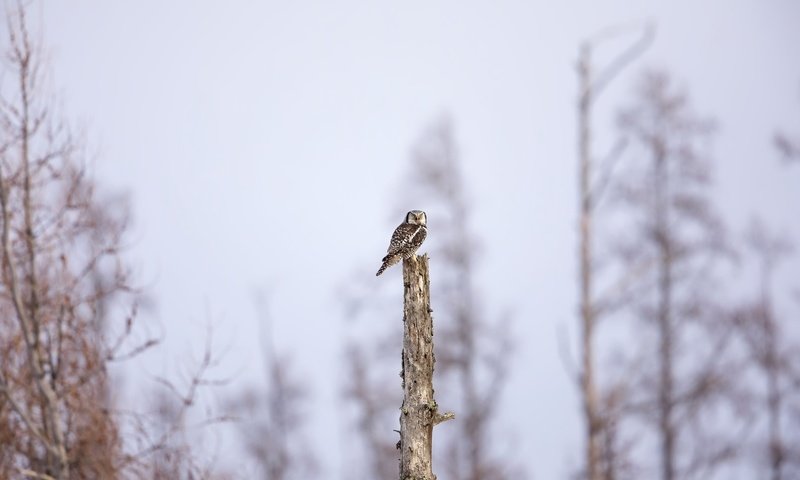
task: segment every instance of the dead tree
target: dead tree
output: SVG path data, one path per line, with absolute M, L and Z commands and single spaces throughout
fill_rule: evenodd
M 317 471 L 316 462 L 302 434 L 302 429 L 305 418 L 302 408 L 308 396 L 303 384 L 297 380 L 290 368 L 290 358 L 286 356 L 274 356 L 268 366 L 268 381 L 266 393 L 253 387 L 239 393 L 231 403 L 231 417 L 236 418 L 240 441 L 247 456 L 254 461 L 265 480 L 309 479 L 314 477 Z
M 349 327 L 345 330 L 353 335 L 345 341 L 344 358 L 347 372 L 342 393 L 352 419 L 354 434 L 359 440 L 350 451 L 354 455 L 348 462 L 346 477 L 391 478 L 397 474 L 397 436 L 391 432 L 397 429 L 397 406 L 402 400 L 402 394 L 392 380 L 397 371 L 396 359 L 402 353 L 402 344 L 398 339 L 402 333 L 398 322 L 393 327 L 390 323 L 372 321 L 390 316 L 385 306 L 373 277 L 358 271 L 354 279 L 348 281 L 342 289 L 340 297 L 344 299 L 345 313 L 344 318 L 349 322 L 359 322 L 358 328 Z
M 601 175 L 595 175 L 595 159 L 592 150 L 592 117 L 594 104 L 607 85 L 630 63 L 640 55 L 652 40 L 652 30 L 648 27 L 640 39 L 597 74 L 593 71 L 592 52 L 601 42 L 617 36 L 628 29 L 609 29 L 587 41 L 581 46 L 578 67 L 579 82 L 578 111 L 579 211 L 579 283 L 580 287 L 579 316 L 581 361 L 579 386 L 582 399 L 585 430 L 585 465 L 586 479 L 595 480 L 608 476 L 608 472 L 602 475 L 600 446 L 603 421 L 601 417 L 595 374 L 595 328 L 599 314 L 593 290 L 594 285 L 593 234 L 594 212 L 599 199 L 608 182 L 614 163 L 625 146 L 625 142 L 619 142 L 599 166 Z
M 624 275 L 637 277 L 627 296 L 626 310 L 633 316 L 634 339 L 652 338 L 653 342 L 636 341 L 641 350 L 631 360 L 630 388 L 635 412 L 658 442 L 659 476 L 662 480 L 711 476 L 719 466 L 734 455 L 733 441 L 712 424 L 713 414 L 728 406 L 726 392 L 732 380 L 726 363 L 731 342 L 730 328 L 721 328 L 724 316 L 714 300 L 719 287 L 713 275 L 728 251 L 724 228 L 711 203 L 708 188 L 711 178 L 710 161 L 704 150 L 714 123 L 695 115 L 685 94 L 677 89 L 666 73 L 650 71 L 644 74 L 637 86 L 636 101 L 620 114 L 620 130 L 631 139 L 633 152 L 629 158 L 623 175 L 617 176 L 615 206 L 625 219 L 617 245 Z
M 302 431 L 307 418 L 303 409 L 309 398 L 308 388 L 293 371 L 290 356 L 276 350 L 272 332 L 272 323 L 265 298 L 259 294 L 256 301 L 260 317 L 259 326 L 265 329 L 261 336 L 266 374 L 265 389 L 248 387 L 233 397 L 229 403 L 230 416 L 235 418 L 240 440 L 246 454 L 257 466 L 263 479 L 272 480 L 311 479 L 317 474 L 317 462 Z
M 776 269 L 793 249 L 788 239 L 771 235 L 759 220 L 751 224 L 747 236 L 747 246 L 754 256 L 759 269 L 758 292 L 754 299 L 736 309 L 733 314 L 734 324 L 746 348 L 746 366 L 755 367 L 756 376 L 764 385 L 763 389 L 750 388 L 754 391 L 753 409 L 759 421 L 765 422 L 765 435 L 757 440 L 757 450 L 765 453 L 758 458 L 767 460 L 758 462 L 760 472 L 766 463 L 769 479 L 776 480 L 795 477 L 800 471 L 800 449 L 796 448 L 800 437 L 789 432 L 797 429 L 788 428 L 787 412 L 800 404 L 800 360 L 800 347 L 793 340 L 775 305 L 773 286 Z M 746 368 L 742 368 L 739 375 L 744 375 Z
M 452 413 L 441 415 L 434 397 L 433 376 L 435 359 L 434 355 L 432 310 L 430 306 L 430 283 L 427 255 L 415 256 L 403 261 L 404 301 L 404 312 L 403 319 L 404 327 L 401 376 L 404 395 L 400 418 L 400 480 L 435 480 L 432 463 L 432 441 L 433 427 L 442 421 L 454 418 Z
M 355 425 L 357 434 L 362 439 L 366 456 L 363 462 L 370 478 L 392 478 L 396 472 L 397 451 L 395 437 L 388 435 L 394 422 L 395 407 L 397 399 L 387 387 L 386 377 L 377 375 L 375 365 L 383 359 L 380 351 L 366 351 L 366 347 L 351 341 L 347 348 L 345 356 L 348 373 L 348 381 L 345 387 L 344 396 L 347 401 L 355 410 Z M 363 473 L 348 468 L 348 475 L 358 475 Z
M 151 411 L 146 411 L 141 407 L 128 411 L 112 411 L 118 424 L 127 433 L 125 440 L 129 446 L 119 467 L 119 478 L 142 478 L 188 480 L 199 478 L 217 478 L 212 462 L 197 453 L 195 448 L 206 428 L 231 420 L 225 416 L 213 416 L 209 413 L 199 418 L 194 418 L 193 412 L 199 401 L 203 390 L 225 385 L 228 381 L 210 378 L 212 370 L 218 365 L 219 359 L 213 355 L 213 331 L 209 325 L 202 355 L 185 375 L 185 379 L 179 383 L 163 377 L 155 377 L 156 384 L 146 393 L 144 402 Z

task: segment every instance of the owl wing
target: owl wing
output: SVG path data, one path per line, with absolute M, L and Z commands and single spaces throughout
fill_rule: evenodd
M 396 228 L 391 238 L 389 246 L 387 250 L 388 256 L 394 255 L 398 253 L 407 246 L 412 239 L 414 239 L 417 234 L 422 227 L 421 225 L 407 223 L 403 223 Z
M 412 250 L 415 251 L 419 248 L 424 241 L 427 235 L 427 230 L 424 226 L 420 226 L 420 229 L 413 236 L 410 241 Z

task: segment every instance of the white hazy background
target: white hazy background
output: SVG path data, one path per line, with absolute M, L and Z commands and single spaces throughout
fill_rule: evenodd
M 477 277 L 488 311 L 512 310 L 517 350 L 495 435 L 516 437 L 515 457 L 538 479 L 564 478 L 582 461 L 582 424 L 576 390 L 567 377 L 558 349 L 558 331 L 576 335 L 576 62 L 580 41 L 609 26 L 650 21 L 658 27 L 654 44 L 604 95 L 597 107 L 595 152 L 604 152 L 613 140 L 613 115 L 642 67 L 664 67 L 688 90 L 696 111 L 717 119 L 720 127 L 713 149 L 717 176 L 713 194 L 731 229 L 740 232 L 753 214 L 760 214 L 769 226 L 800 239 L 800 166 L 782 166 L 770 140 L 776 129 L 800 133 L 800 3 L 792 0 L 549 2 L 406 2 L 105 1 L 46 2 L 33 10 L 51 61 L 54 82 L 67 114 L 86 129 L 98 178 L 107 190 L 129 193 L 135 221 L 129 257 L 154 305 L 141 320 L 165 336 L 164 346 L 123 377 L 132 402 L 145 401 L 147 375 L 180 375 L 202 351 L 208 323 L 214 326 L 214 344 L 224 356 L 214 376 L 231 378 L 230 392 L 264 378 L 259 321 L 253 291 L 268 290 L 272 337 L 279 351 L 291 353 L 296 373 L 311 386 L 307 434 L 322 464 L 322 478 L 339 478 L 346 469 L 347 423 L 336 418 L 343 371 L 342 340 L 346 335 L 337 289 L 359 269 L 376 270 L 392 229 L 401 219 L 394 217 L 412 145 L 427 126 L 445 112 L 451 116 L 474 209 L 473 226 L 484 244 Z M 210 430 L 202 442 L 223 467 L 239 464 L 233 435 Z M 597 62 L 610 58 L 635 38 L 635 33 L 601 49 Z M 397 311 L 402 303 L 398 268 L 374 281 L 397 283 Z M 800 278 L 797 257 L 783 272 L 783 280 Z M 210 392 L 207 408 L 218 408 L 222 396 Z M 426 207 L 408 198 L 408 209 Z

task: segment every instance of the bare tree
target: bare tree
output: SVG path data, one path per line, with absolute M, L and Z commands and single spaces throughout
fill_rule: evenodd
M 607 468 L 601 468 L 601 448 L 602 426 L 609 423 L 601 418 L 595 374 L 595 329 L 599 314 L 594 292 L 593 227 L 596 206 L 609 180 L 613 167 L 625 146 L 625 141 L 619 141 L 606 159 L 599 165 L 601 174 L 596 176 L 595 158 L 592 149 L 592 117 L 594 104 L 607 85 L 630 63 L 642 53 L 652 40 L 653 30 L 647 27 L 643 36 L 598 73 L 593 72 L 592 51 L 601 43 L 629 29 L 609 29 L 584 42 L 580 50 L 580 58 L 578 64 L 579 83 L 578 112 L 579 208 L 579 266 L 580 304 L 579 308 L 581 341 L 581 363 L 579 381 L 586 433 L 585 470 L 587 479 L 594 480 L 613 475 L 611 469 L 616 460 L 609 457 L 611 451 L 607 447 L 604 456 Z
M 2 225 L 2 283 L 0 290 L 2 375 L 0 379 L 0 435 L 6 439 L 0 476 L 11 478 L 21 475 L 44 478 L 93 477 L 114 478 L 122 459 L 122 445 L 117 427 L 110 415 L 106 364 L 120 354 L 121 341 L 107 342 L 102 325 L 110 298 L 131 293 L 127 269 L 119 257 L 122 237 L 126 226 L 126 211 L 101 202 L 92 181 L 81 162 L 82 150 L 67 126 L 61 122 L 43 91 L 46 73 L 39 47 L 32 42 L 22 5 L 7 16 L 9 46 L 5 56 L 5 78 L 13 81 L 3 85 L 0 100 L 0 221 Z
M 786 418 L 791 405 L 800 408 L 800 346 L 791 340 L 791 336 L 777 313 L 773 297 L 775 271 L 792 250 L 791 243 L 784 238 L 772 235 L 760 221 L 753 221 L 747 234 L 747 245 L 758 263 L 759 274 L 758 293 L 754 299 L 736 309 L 733 316 L 735 324 L 746 347 L 747 364 L 756 368 L 758 379 L 763 381 L 765 388 L 754 391 L 756 415 L 766 421 L 765 439 L 758 439 L 757 451 L 766 453 L 758 458 L 767 460 L 758 463 L 765 466 L 772 480 L 793 478 L 800 473 L 800 451 L 797 447 L 800 437 L 789 432 L 797 429 L 787 428 L 791 422 Z M 741 376 L 747 371 L 743 368 L 740 372 Z
M 307 397 L 306 389 L 291 373 L 289 358 L 284 356 L 275 356 L 271 361 L 269 366 L 267 391 L 263 392 L 253 388 L 246 389 L 231 403 L 231 414 L 237 421 L 241 441 L 249 458 L 255 461 L 261 473 L 261 479 L 270 480 L 309 479 L 316 474 L 317 468 L 314 456 L 301 430 L 305 419 L 302 409 Z
M 156 480 L 204 478 L 202 472 L 193 456 L 191 446 L 187 437 L 185 416 L 187 403 L 194 400 L 185 401 L 167 390 L 160 389 L 153 392 L 152 406 L 155 410 L 153 416 L 148 419 L 153 420 L 152 432 L 160 438 L 152 443 L 158 446 L 135 468 L 128 471 L 135 472 L 141 478 L 152 478 Z
M 703 154 L 714 124 L 692 113 L 687 97 L 674 86 L 666 73 L 649 71 L 645 73 L 638 84 L 636 101 L 619 115 L 621 132 L 630 138 L 634 149 L 624 174 L 617 177 L 616 210 L 625 218 L 620 229 L 625 235 L 616 242 L 625 274 L 636 278 L 626 296 L 626 308 L 635 317 L 634 336 L 642 349 L 632 362 L 636 367 L 630 375 L 630 403 L 657 439 L 661 479 L 666 480 L 681 478 L 709 478 L 723 462 L 734 456 L 733 441 L 714 425 L 715 413 L 728 405 L 729 371 L 726 366 L 730 344 L 730 329 L 723 326 L 721 310 L 713 301 L 718 284 L 714 279 L 715 268 L 728 252 L 724 229 L 709 200 L 710 160 Z
M 347 281 L 339 295 L 345 308 L 344 318 L 348 323 L 347 332 L 367 333 L 369 341 L 353 336 L 345 340 L 344 355 L 346 372 L 342 395 L 362 448 L 347 449 L 353 456 L 347 463 L 344 478 L 395 478 L 397 471 L 397 461 L 399 457 L 396 445 L 398 440 L 397 406 L 402 400 L 402 392 L 393 380 L 397 372 L 397 357 L 401 355 L 402 345 L 399 339 L 402 334 L 401 322 L 396 322 L 397 328 L 390 328 L 386 322 L 374 321 L 389 317 L 388 306 L 379 288 L 382 284 L 375 281 L 371 265 L 363 271 L 356 273 L 353 279 Z M 352 327 L 358 321 L 358 328 Z
M 633 451 L 636 444 L 636 440 L 626 436 L 624 425 L 628 411 L 628 386 L 623 382 L 618 382 L 613 385 L 602 389 L 603 394 L 600 398 L 598 411 L 599 427 L 599 457 L 596 462 L 600 477 L 607 480 L 637 479 L 641 477 L 641 471 L 633 461 Z
M 231 416 L 238 419 L 237 424 L 240 440 L 248 457 L 258 465 L 261 479 L 270 480 L 311 479 L 317 474 L 317 462 L 302 431 L 306 419 L 303 410 L 309 396 L 307 388 L 292 371 L 290 356 L 276 352 L 271 335 L 271 323 L 266 304 L 259 298 L 260 324 L 267 330 L 263 336 L 264 363 L 267 371 L 266 391 L 251 386 L 234 397 L 229 406 Z
M 136 339 L 133 333 L 140 293 L 132 287 L 129 269 L 122 256 L 128 221 L 127 203 L 101 196 L 86 165 L 84 148 L 58 112 L 46 90 L 48 76 L 41 45 L 33 41 L 24 4 L 18 3 L 7 15 L 8 42 L 3 61 L 0 89 L 0 365 L 0 478 L 34 478 L 45 479 L 94 478 L 112 479 L 139 475 L 148 456 L 165 450 L 169 436 L 149 437 L 152 430 L 147 414 L 120 412 L 115 405 L 108 371 L 111 365 L 138 356 L 158 343 L 154 338 Z M 197 388 L 205 383 L 202 373 L 192 377 L 188 393 L 180 394 L 179 413 L 192 406 Z M 165 432 L 175 431 L 170 425 L 160 425 Z M 170 381 L 162 384 L 178 393 Z
M 348 372 L 344 395 L 345 399 L 354 407 L 356 429 L 364 444 L 367 468 L 369 478 L 393 478 L 396 471 L 397 450 L 395 437 L 389 434 L 396 419 L 394 415 L 399 395 L 390 383 L 386 382 L 386 377 L 376 375 L 376 363 L 383 361 L 385 349 L 378 348 L 368 351 L 366 346 L 351 342 L 347 347 L 345 358 Z M 356 475 L 352 467 L 348 467 L 348 474 Z M 384 342 L 378 342 L 379 346 Z
M 200 400 L 201 390 L 226 385 L 227 380 L 210 378 L 211 371 L 219 364 L 219 359 L 213 356 L 213 332 L 209 325 L 206 337 L 206 342 L 200 359 L 194 361 L 181 382 L 157 376 L 155 388 L 151 389 L 146 403 L 152 410 L 137 409 L 133 411 L 116 412 L 115 420 L 124 432 L 127 449 L 124 462 L 121 466 L 121 478 L 145 478 L 182 480 L 228 478 L 225 474 L 216 471 L 213 460 L 200 455 L 196 449 L 206 427 L 231 420 L 227 415 L 211 415 L 208 409 L 205 416 L 198 418 L 192 412 Z

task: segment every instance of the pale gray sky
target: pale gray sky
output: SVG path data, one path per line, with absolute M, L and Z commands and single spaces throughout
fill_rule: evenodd
M 257 322 L 251 294 L 255 288 L 271 287 L 275 337 L 280 349 L 293 352 L 297 371 L 314 380 L 310 431 L 329 478 L 340 474 L 341 425 L 331 418 L 339 395 L 334 382 L 342 373 L 340 338 L 345 337 L 335 287 L 360 267 L 372 276 L 394 225 L 400 178 L 407 170 L 409 149 L 422 130 L 444 111 L 451 114 L 475 208 L 474 225 L 485 245 L 479 273 L 490 311 L 513 310 L 520 346 L 502 408 L 507 409 L 498 432 L 515 431 L 520 458 L 537 479 L 563 478 L 580 460 L 580 418 L 576 394 L 564 373 L 556 342 L 559 324 L 575 333 L 576 59 L 580 40 L 610 25 L 650 20 L 657 24 L 656 42 L 637 66 L 666 67 L 688 88 L 697 111 L 717 118 L 721 128 L 715 144 L 718 204 L 734 228 L 741 228 L 753 212 L 800 239 L 800 166 L 782 168 L 769 140 L 777 126 L 800 134 L 800 3 L 792 0 L 551 2 L 340 2 L 172 1 L 102 2 L 78 0 L 46 3 L 41 9 L 55 80 L 68 114 L 87 127 L 99 177 L 109 187 L 130 192 L 136 222 L 131 256 L 158 307 L 154 315 L 164 327 L 168 342 L 147 368 L 154 373 L 173 372 L 175 360 L 201 348 L 206 319 L 214 320 L 219 344 L 227 348 L 222 372 L 236 372 L 237 383 L 261 377 Z M 598 106 L 598 134 L 608 133 L 612 111 L 630 86 L 633 70 L 619 79 Z M 597 138 L 597 152 L 611 144 L 610 134 Z M 797 260 L 787 277 L 800 278 Z M 398 282 L 396 271 L 379 281 Z M 609 44 L 604 59 L 622 45 Z M 408 197 L 409 208 L 426 208 Z

